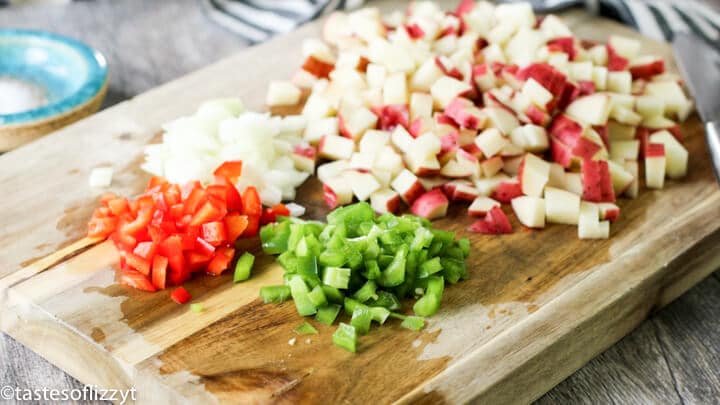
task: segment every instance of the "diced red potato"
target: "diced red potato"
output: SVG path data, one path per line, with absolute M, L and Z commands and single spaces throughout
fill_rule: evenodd
M 660 143 L 648 143 L 645 149 L 644 158 L 645 156 L 645 183 L 648 188 L 662 189 L 664 185 L 664 180 L 666 173 L 666 159 L 665 145 Z
M 623 165 L 609 159 L 607 162 L 611 178 L 614 195 L 621 195 L 631 186 L 635 179 L 634 175 L 625 169 Z
M 352 156 L 355 146 L 354 142 L 350 139 L 334 135 L 326 135 L 319 140 L 318 150 L 319 156 L 326 158 L 335 160 L 348 159 Z
M 498 173 L 500 170 L 504 170 L 505 162 L 502 157 L 498 156 L 494 156 L 494 157 L 481 161 L 480 164 L 481 171 L 484 177 L 491 177 Z
M 366 201 L 373 193 L 381 188 L 381 184 L 376 179 L 373 174 L 351 170 L 352 171 L 345 172 L 345 179 L 348 183 L 358 201 Z
M 632 76 L 633 80 L 640 79 L 648 79 L 665 72 L 665 64 L 662 58 L 651 56 L 646 56 L 633 60 L 630 64 L 629 69 Z
M 500 207 L 501 203 L 491 198 L 483 196 L 478 196 L 472 203 L 468 208 L 468 215 L 473 216 L 480 217 L 485 216 L 488 211 L 495 207 Z
M 586 160 L 582 162 L 581 170 L 582 168 L 583 200 L 591 202 L 615 202 L 615 196 L 611 177 L 608 162 L 604 161 Z
M 630 198 L 637 198 L 639 191 L 639 165 L 637 161 L 624 161 L 623 164 L 624 169 L 633 175 L 634 179 L 630 186 L 625 190 L 624 195 Z
M 597 204 L 584 201 L 581 202 L 579 219 L 578 224 L 578 237 L 581 239 L 607 239 L 609 236 L 609 221 L 600 221 L 600 212 Z
M 487 215 L 471 227 L 473 231 L 492 234 L 512 231 L 509 222 L 497 204 L 510 203 L 524 226 L 541 227 L 547 222 L 578 225 L 580 238 L 608 237 L 610 221 L 618 220 L 619 208 L 614 203 L 616 196 L 638 196 L 638 156 L 644 157 L 647 187 L 662 188 L 665 177 L 678 178 L 686 174 L 688 156 L 677 124 L 666 117 L 685 118 L 693 108 L 677 77 L 665 73 L 665 60 L 652 56 L 639 56 L 640 42 L 630 38 L 612 36 L 606 45 L 576 40 L 562 20 L 552 15 L 537 19 L 528 6 L 506 6 L 516 11 L 494 15 L 493 6 L 463 0 L 455 13 L 445 15 L 437 6 L 417 3 L 382 24 L 377 12 L 351 17 L 340 12 L 330 16 L 323 29 L 326 41 L 338 47 L 337 55 L 326 45 L 312 40 L 303 44 L 304 67 L 286 87 L 275 85 L 268 94 L 268 105 L 292 102 L 300 87 L 313 88 L 303 111 L 305 141 L 318 144 L 317 151 L 307 144 L 293 146 L 292 158 L 296 167 L 307 172 L 314 167 L 316 156 L 336 160 L 337 165 L 323 164 L 317 169 L 331 206 L 368 199 L 377 212 L 395 212 L 402 198 L 419 215 L 434 218 L 445 215 L 449 201 L 471 201 L 470 216 Z M 431 44 L 426 55 L 411 48 L 420 43 Z M 553 159 L 550 163 L 537 155 L 545 152 Z
M 548 222 L 566 224 L 577 225 L 578 221 L 581 201 L 579 196 L 568 191 L 553 187 L 546 187 L 544 192 L 545 200 L 545 214 Z
M 612 222 L 616 221 L 620 216 L 620 208 L 616 204 L 612 203 L 599 203 L 597 204 L 599 211 L 601 221 L 602 220 L 606 220 Z
M 328 78 L 330 74 L 334 69 L 334 65 L 325 61 L 321 60 L 315 56 L 312 55 L 307 57 L 303 65 L 302 64 L 302 69 L 306 71 L 314 76 L 318 78 Z
M 476 189 L 472 183 L 466 180 L 453 180 L 442 185 L 443 190 L 447 196 L 450 200 L 455 201 L 473 201 L 479 195 L 479 191 Z
M 315 170 L 315 161 L 316 163 L 317 152 L 315 148 L 309 145 L 298 144 L 293 147 L 293 152 L 291 155 L 296 169 L 306 172 L 313 173 Z
M 491 235 L 504 234 L 508 234 L 512 233 L 512 225 L 500 207 L 492 207 L 487 213 L 484 218 L 473 223 L 468 229 L 471 232 Z
M 301 90 L 291 82 L 279 81 L 272 81 L 269 85 L 268 91 L 266 99 L 266 104 L 271 107 L 278 106 L 289 106 L 298 104 L 301 96 Z
M 370 197 L 371 206 L 375 212 L 382 214 L 383 213 L 395 213 L 399 210 L 400 204 L 400 195 L 393 190 L 387 189 L 376 190 Z
M 392 182 L 391 185 L 392 189 L 396 191 L 404 202 L 410 205 L 421 195 L 426 191 L 422 184 L 414 174 L 405 168 Z
M 522 163 L 518 175 L 521 188 L 523 194 L 537 197 L 542 196 L 543 191 L 549 179 L 550 171 L 550 164 L 535 155 L 527 153 Z
M 353 193 L 352 189 L 345 178 L 341 176 L 330 179 L 327 182 L 323 184 L 323 194 L 324 200 L 331 209 L 351 203 L 353 198 Z
M 341 110 L 338 114 L 338 123 L 340 135 L 358 142 L 367 130 L 373 129 L 377 126 L 378 118 L 372 111 L 364 107 L 358 107 L 356 108 L 348 108 Z
M 440 189 L 434 189 L 423 194 L 412 203 L 410 210 L 413 214 L 428 219 L 433 219 L 443 217 L 446 215 L 449 203 L 448 199 Z
M 529 228 L 543 228 L 545 225 L 545 201 L 543 198 L 527 196 L 521 196 L 514 199 L 510 202 L 520 223 Z

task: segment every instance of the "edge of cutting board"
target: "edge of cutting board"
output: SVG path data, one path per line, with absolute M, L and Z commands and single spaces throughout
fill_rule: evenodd
M 720 250 L 712 248 L 720 241 L 720 223 L 714 218 L 708 221 L 708 215 L 716 213 L 720 202 L 720 193 L 714 192 L 701 204 L 692 207 L 680 217 L 663 224 L 662 229 L 675 227 L 689 245 L 678 246 L 679 238 L 649 239 L 612 259 L 614 264 L 594 269 L 589 275 L 544 305 L 533 315 L 505 330 L 486 344 L 471 352 L 401 398 L 400 402 L 436 402 L 441 399 L 452 402 L 463 402 L 473 399 L 489 403 L 528 402 L 538 397 L 630 331 L 656 309 L 670 302 L 720 266 Z M 65 262 L 64 254 L 60 261 L 51 260 L 43 265 L 31 266 L 0 276 L 0 328 L 24 344 L 84 383 L 109 388 L 128 388 L 134 386 L 145 399 L 161 399 L 173 403 L 182 403 L 185 399 L 162 379 L 140 369 L 143 362 L 124 363 L 92 339 L 15 292 L 13 287 Z M 182 93 L 181 88 L 189 82 L 197 86 L 201 78 L 221 70 L 220 66 L 251 60 L 281 48 L 288 37 L 284 36 L 235 56 L 137 97 L 61 131 L 67 135 L 92 128 L 115 116 L 126 118 L 141 113 L 151 98 L 170 98 Z M 628 29 L 606 20 L 592 19 L 577 13 L 570 13 L 581 37 L 606 37 L 609 31 L 629 33 Z M 159 112 L 146 112 L 152 116 L 144 122 L 148 130 L 157 129 L 156 124 L 176 115 L 178 108 L 169 108 Z M 293 34 L 292 42 L 318 32 L 319 23 L 313 23 Z M 48 148 L 54 135 L 20 149 Z M 199 403 L 208 399 L 201 391 L 190 398 Z M 667 45 L 650 43 L 649 47 L 667 52 Z M 154 134 L 149 133 L 132 148 L 147 143 Z M 533 342 L 521 348 L 514 345 L 521 339 Z M 656 249 L 658 254 L 648 257 L 645 253 Z M 484 369 L 481 376 L 476 372 L 479 366 Z M 386 0 L 381 6 L 388 7 L 392 4 Z M 206 91 L 224 93 L 216 88 Z M 593 21 L 592 26 L 578 23 Z

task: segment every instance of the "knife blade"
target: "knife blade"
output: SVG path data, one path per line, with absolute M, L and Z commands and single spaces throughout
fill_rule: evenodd
M 691 92 L 695 99 L 697 109 L 706 126 L 706 139 L 708 146 L 708 151 L 712 161 L 716 179 L 720 184 L 720 55 L 711 47 L 695 35 L 688 33 L 677 33 L 673 41 L 673 47 L 679 67 Z
M 697 109 L 703 121 L 720 121 L 720 56 L 715 49 L 711 47 L 698 37 L 690 33 L 677 33 L 673 41 L 673 47 L 679 67 L 696 101 Z

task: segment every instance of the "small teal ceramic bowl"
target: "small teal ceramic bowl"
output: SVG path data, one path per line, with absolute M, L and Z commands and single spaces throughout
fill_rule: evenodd
M 0 151 L 6 151 L 77 120 L 94 112 L 99 108 L 107 88 L 108 72 L 106 60 L 101 53 L 76 40 L 52 33 L 30 30 L 0 29 Z

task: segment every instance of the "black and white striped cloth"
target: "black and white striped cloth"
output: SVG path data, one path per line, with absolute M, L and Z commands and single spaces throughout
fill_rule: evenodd
M 553 12 L 572 7 L 586 7 L 592 11 L 623 22 L 635 28 L 646 36 L 659 40 L 671 41 L 675 32 L 693 32 L 711 44 L 720 47 L 720 12 L 708 5 L 707 1 L 693 0 L 530 0 L 538 13 Z M 363 4 L 365 0 L 200 0 L 204 5 L 208 15 L 218 23 L 254 43 L 261 42 L 276 34 L 291 31 L 302 24 L 337 9 L 350 9 L 358 7 Z

